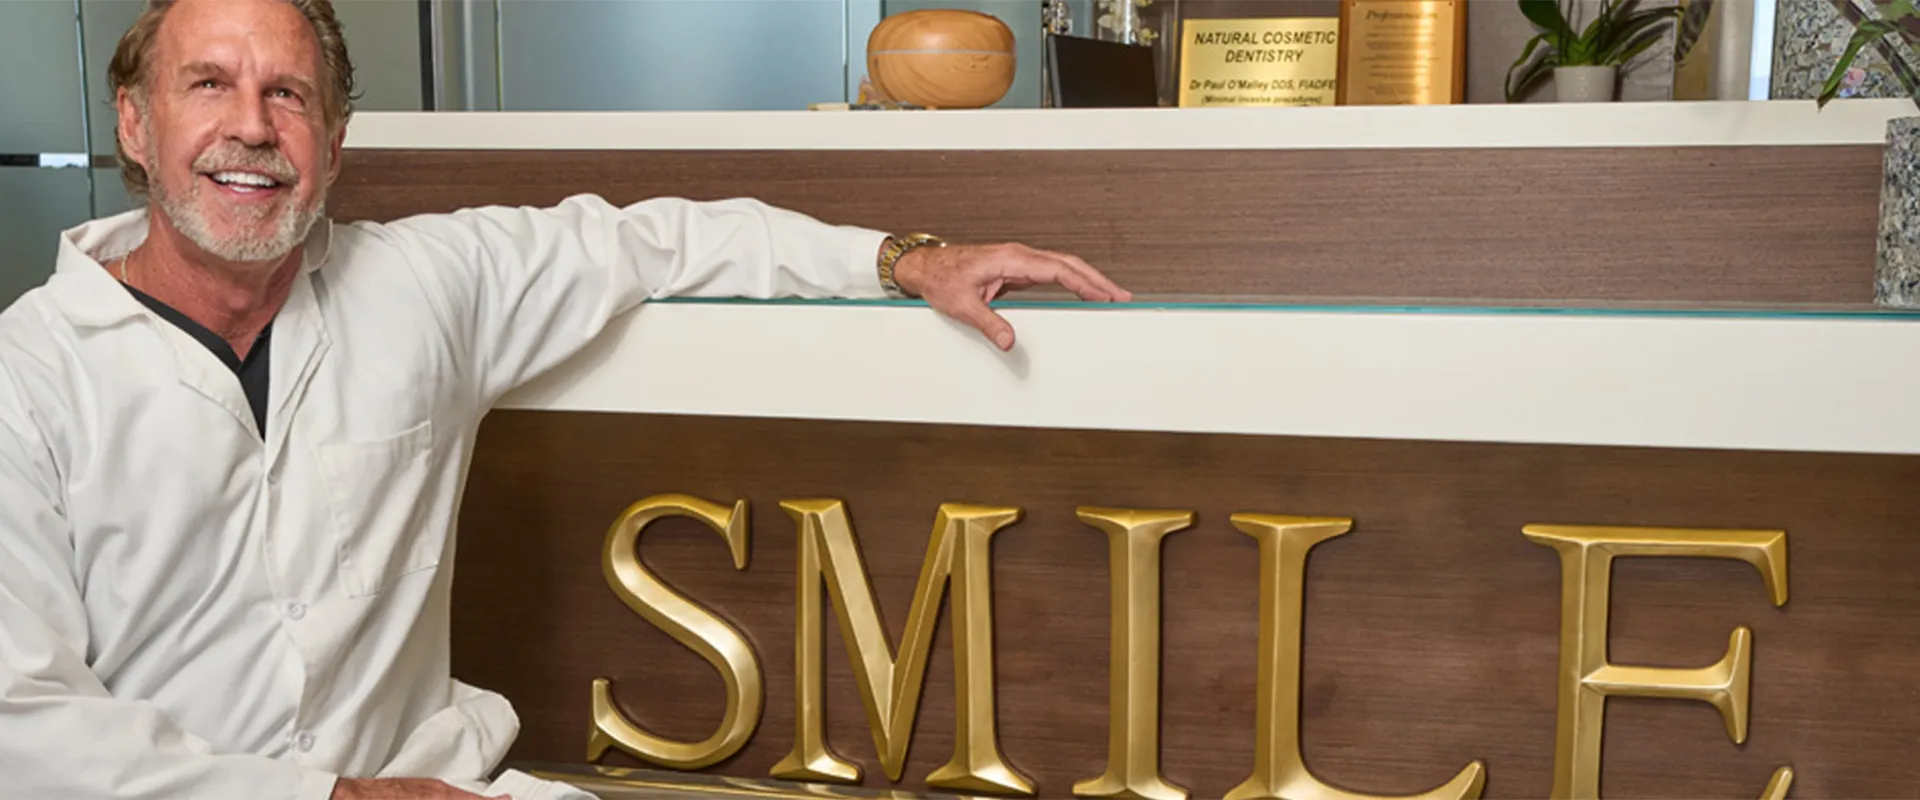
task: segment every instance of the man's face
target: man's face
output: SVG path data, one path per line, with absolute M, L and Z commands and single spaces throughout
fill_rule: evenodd
M 299 11 L 281 0 L 186 0 L 170 10 L 160 26 L 149 67 L 145 109 L 127 97 L 120 98 L 121 132 L 130 153 L 148 170 L 151 199 L 167 222 L 206 253 L 230 262 L 272 263 L 299 245 L 317 216 L 336 171 L 343 132 L 327 130 L 322 93 L 324 68 L 316 36 Z

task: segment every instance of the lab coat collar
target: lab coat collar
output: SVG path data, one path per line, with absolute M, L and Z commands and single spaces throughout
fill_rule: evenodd
M 149 231 L 148 210 L 137 209 L 80 224 L 61 233 L 54 274 L 46 285 L 61 312 L 79 326 L 106 327 L 143 314 L 146 309 L 128 292 L 124 291 L 103 264 L 127 254 L 144 241 Z M 303 246 L 302 276 L 310 274 L 324 263 L 331 249 L 333 223 L 323 214 L 314 223 Z

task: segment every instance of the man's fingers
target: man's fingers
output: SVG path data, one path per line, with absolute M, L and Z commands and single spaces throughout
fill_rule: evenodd
M 1016 271 L 1013 277 L 1029 285 L 1047 283 L 1058 284 L 1086 300 L 1109 300 L 1104 290 L 1100 288 L 1087 276 L 1078 271 L 1068 262 L 1054 255 L 1041 251 L 1027 250 L 1022 257 L 1011 262 L 1008 266 Z
M 928 278 L 921 290 L 921 296 L 940 313 L 976 329 L 1003 351 L 1013 348 L 1015 336 L 1012 327 L 989 306 L 1005 290 L 1044 284 L 1058 285 L 1088 301 L 1123 302 L 1131 299 L 1132 295 L 1078 257 L 1034 249 L 1017 243 L 971 248 L 956 256 L 944 272 Z
M 1130 295 L 1078 257 L 1049 251 L 1027 250 L 1027 254 L 1037 273 L 1051 277 L 1044 282 L 1054 282 L 1076 293 L 1081 299 L 1089 301 L 1121 301 Z
M 1105 299 L 1117 302 L 1123 302 L 1131 299 L 1131 294 L 1098 270 L 1094 268 L 1082 259 L 1074 255 L 1056 253 L 1051 254 L 1065 262 L 1083 275 L 1097 287 L 1103 290 L 1107 295 Z
M 1010 350 L 1014 342 L 1014 333 L 1011 326 L 978 297 L 969 293 L 963 293 L 944 313 L 978 330 L 1003 351 Z

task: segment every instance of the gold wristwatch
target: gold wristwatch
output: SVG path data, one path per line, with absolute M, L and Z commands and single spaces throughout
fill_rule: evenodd
M 897 298 L 905 298 L 909 296 L 899 285 L 895 279 L 894 271 L 898 261 L 911 251 L 926 246 L 942 247 L 946 245 L 945 240 L 930 234 L 915 233 L 900 237 L 889 237 L 881 252 L 878 264 L 878 273 L 881 286 L 891 296 Z

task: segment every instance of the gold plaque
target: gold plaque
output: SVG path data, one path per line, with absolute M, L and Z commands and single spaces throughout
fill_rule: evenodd
M 1338 77 L 1339 23 L 1337 17 L 1254 19 L 1191 19 L 1183 21 L 1179 107 L 1332 105 L 1336 100 L 1336 82 Z
M 1447 104 L 1465 102 L 1466 0 L 1343 0 L 1341 6 L 1337 86 L 1340 105 Z

